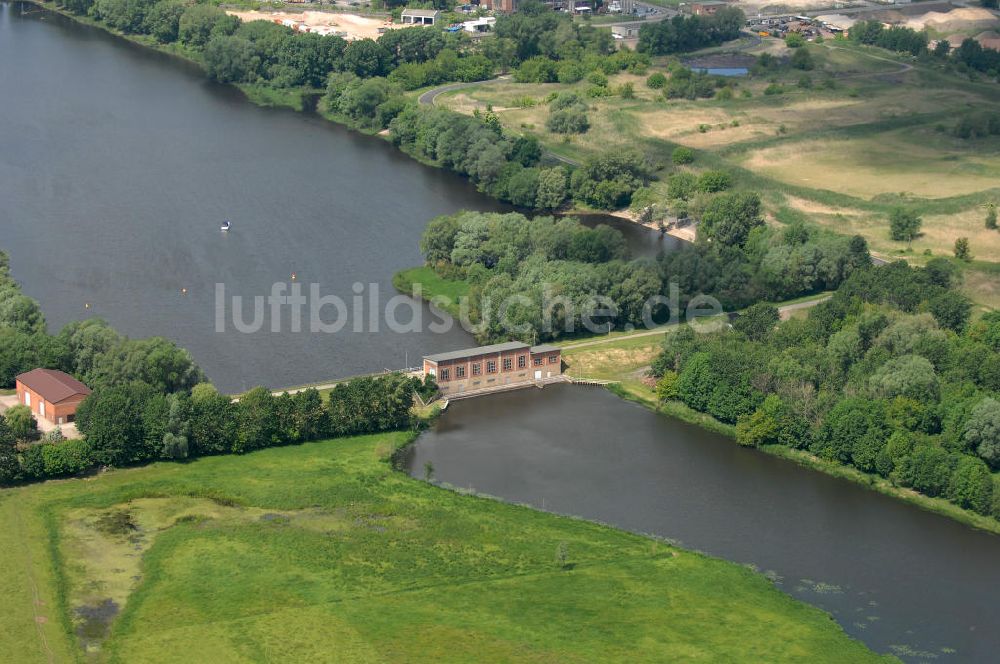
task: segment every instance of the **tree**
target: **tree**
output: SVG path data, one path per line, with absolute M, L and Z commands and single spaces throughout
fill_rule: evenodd
M 189 455 L 190 415 L 190 404 L 186 395 L 176 394 L 169 394 L 167 398 L 167 416 L 162 439 L 162 445 L 160 456 L 167 459 L 180 459 L 185 458 Z
M 974 407 L 964 427 L 963 442 L 990 466 L 993 470 L 1000 469 L 1000 401 L 989 397 L 984 399 Z
M 204 56 L 206 71 L 210 78 L 217 81 L 227 83 L 248 83 L 253 82 L 258 78 L 261 59 L 254 44 L 241 36 L 215 36 L 209 41 L 204 50 Z
M 985 219 L 985 226 L 987 229 L 996 230 L 998 226 L 997 221 L 997 208 L 996 204 L 990 203 L 987 207 L 987 211 Z
M 752 341 L 761 341 L 767 338 L 775 328 L 780 318 L 778 309 L 772 305 L 764 303 L 757 303 L 740 313 L 733 323 L 733 328 L 748 339 Z
M 707 410 L 713 391 L 718 383 L 718 379 L 712 366 L 712 355 L 707 352 L 699 352 L 691 356 L 684 365 L 677 382 L 677 395 L 685 404 L 696 410 L 703 412 Z
M 890 214 L 890 235 L 892 240 L 910 242 L 914 239 L 919 236 L 922 223 L 922 219 L 913 212 L 901 207 L 895 207 Z
M 370 39 L 361 39 L 349 43 L 344 52 L 342 63 L 342 68 L 346 71 L 351 72 L 360 77 L 364 78 L 378 76 L 383 76 L 388 73 L 392 55 L 385 47 Z
M 927 306 L 934 318 L 941 327 L 960 333 L 964 330 L 971 315 L 972 303 L 965 295 L 951 291 L 945 291 L 928 299 Z
M 742 246 L 753 228 L 763 225 L 764 221 L 761 212 L 761 203 L 759 195 L 753 192 L 736 192 L 721 195 L 711 200 L 702 216 L 702 228 L 707 237 L 728 246 Z
M 655 72 L 646 78 L 646 84 L 648 88 L 656 90 L 661 89 L 667 84 L 667 78 L 662 72 Z
M 215 34 L 223 36 L 233 34 L 239 26 L 239 18 L 227 16 L 224 11 L 213 5 L 205 4 L 193 4 L 185 8 L 178 21 L 178 38 L 182 43 L 198 48 L 204 47 Z
M 939 496 L 946 492 L 951 482 L 952 474 L 952 469 L 948 453 L 938 445 L 927 443 L 914 446 L 913 451 L 899 462 L 898 466 L 894 473 L 894 477 L 905 486 L 909 486 L 931 497 Z
M 804 48 L 797 48 L 790 59 L 790 63 L 793 68 L 806 71 L 814 69 L 815 65 L 810 52 Z
M 556 167 L 539 170 L 535 206 L 539 209 L 555 209 L 562 205 L 566 197 L 566 190 L 567 186 L 565 170 L 561 167 Z
M 10 431 L 19 442 L 27 442 L 36 439 L 38 435 L 37 422 L 30 408 L 24 405 L 17 405 L 8 409 L 6 413 L 7 424 Z
M 675 372 L 671 370 L 666 370 L 656 383 L 656 393 L 659 402 L 663 403 L 678 398 L 678 393 L 677 384 L 680 376 Z
M 957 259 L 967 261 L 972 259 L 970 248 L 969 239 L 966 237 L 960 237 L 956 239 L 954 246 L 954 254 Z
M 179 2 L 160 2 L 153 5 L 145 17 L 144 29 L 158 41 L 162 43 L 171 43 L 178 40 L 180 18 L 186 9 L 185 5 Z
M 753 447 L 777 444 L 797 448 L 809 447 L 810 439 L 809 425 L 803 418 L 791 410 L 779 396 L 772 394 L 766 397 L 761 405 L 752 415 L 742 417 L 737 421 L 736 434 L 737 440 L 741 445 Z
M 18 477 L 20 469 L 16 447 L 16 440 L 14 435 L 10 430 L 4 416 L 0 413 L 0 485 L 12 484 Z
M 220 394 L 210 383 L 199 383 L 191 391 L 190 448 L 194 456 L 229 453 L 234 450 L 236 443 L 236 433 L 235 406 L 227 396 Z
M 892 399 L 898 396 L 908 397 L 924 404 L 936 403 L 939 398 L 939 380 L 933 366 L 929 360 L 919 355 L 906 355 L 890 360 L 884 364 L 873 374 L 870 383 L 875 397 L 886 399 Z
M 992 500 L 993 482 L 990 471 L 986 464 L 980 459 L 963 454 L 958 461 L 949 481 L 947 496 L 953 502 L 966 509 L 971 509 L 980 514 L 989 514 Z
M 860 469 L 867 471 L 874 470 L 878 454 L 884 446 L 889 435 L 889 429 L 883 403 L 859 397 L 848 397 L 837 403 L 825 417 L 812 447 L 813 451 L 822 457 L 846 463 L 850 462 Z
M 119 466 L 152 458 L 157 450 L 149 450 L 146 446 L 146 407 L 154 393 L 147 385 L 137 383 L 93 391 L 78 407 L 76 415 L 77 426 L 91 445 L 95 462 L 106 465 Z
M 274 398 L 266 388 L 258 386 L 245 393 L 241 398 L 237 406 L 236 415 L 237 425 L 234 452 L 242 453 L 268 447 L 279 442 L 278 435 L 279 427 Z

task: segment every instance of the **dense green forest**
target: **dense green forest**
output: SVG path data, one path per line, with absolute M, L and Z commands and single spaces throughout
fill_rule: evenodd
M 902 262 L 853 270 L 831 299 L 813 308 L 806 318 L 778 322 L 778 310 L 766 304 L 755 304 L 725 330 L 702 335 L 686 325 L 669 332 L 652 370 L 661 400 L 679 400 L 690 407 L 736 426 L 738 441 L 746 445 L 786 445 L 878 475 L 930 496 L 941 496 L 978 513 L 1000 517 L 1000 488 L 991 472 L 1000 469 L 1000 314 L 993 312 L 970 324 L 970 303 L 953 289 L 957 275 L 947 260 L 934 258 L 925 268 L 913 268 Z
M 471 286 L 467 314 L 481 341 L 492 341 L 515 336 L 526 341 L 549 340 L 585 331 L 585 319 L 597 328 L 640 326 L 674 317 L 679 319 L 694 295 L 712 295 L 727 309 L 741 308 L 759 300 L 780 300 L 835 288 L 852 272 L 871 263 L 865 240 L 820 234 L 797 224 L 782 231 L 765 226 L 756 194 L 722 192 L 707 202 L 698 244 L 651 259 L 630 260 L 621 233 L 604 225 L 589 230 L 574 219 L 471 212 L 435 218 L 424 232 L 421 247 L 427 262 L 444 278 L 467 280 Z M 629 159 L 620 159 L 595 170 L 611 179 L 633 177 Z
M 39 367 L 63 370 L 89 385 L 94 391 L 78 408 L 76 422 L 84 440 L 63 441 L 59 433 L 37 443 L 38 434 L 28 408 L 18 405 L 0 417 L 0 484 L 76 474 L 97 465 L 120 466 L 160 459 L 178 459 L 213 454 L 241 453 L 256 449 L 323 438 L 393 430 L 410 426 L 414 391 L 434 388 L 398 374 L 360 378 L 336 385 L 325 402 L 315 389 L 275 396 L 263 387 L 254 388 L 237 401 L 214 390 L 187 352 L 164 338 L 133 340 L 120 335 L 104 321 L 93 319 L 69 324 L 56 335 L 49 335 L 37 302 L 24 295 L 9 274 L 7 255 L 0 251 L 0 368 L 4 387 L 13 387 L 15 375 Z

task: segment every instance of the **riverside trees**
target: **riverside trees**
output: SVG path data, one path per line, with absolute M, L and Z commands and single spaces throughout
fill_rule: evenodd
M 990 471 L 1000 469 L 1000 384 L 989 367 L 1000 366 L 1000 316 L 991 313 L 970 325 L 967 311 L 960 321 L 935 316 L 932 303 L 943 298 L 961 302 L 965 297 L 953 289 L 950 274 L 934 261 L 926 268 L 912 268 L 901 262 L 879 267 L 856 268 L 830 300 L 811 309 L 808 318 L 788 320 L 774 327 L 774 317 L 756 324 L 758 306 L 752 307 L 745 322 L 738 320 L 732 329 L 700 335 L 685 326 L 669 332 L 652 370 L 655 376 L 676 376 L 676 397 L 688 406 L 736 426 L 737 440 L 746 445 L 778 444 L 811 451 L 818 456 L 874 473 L 930 496 L 942 496 L 965 508 L 1000 518 L 1000 489 Z

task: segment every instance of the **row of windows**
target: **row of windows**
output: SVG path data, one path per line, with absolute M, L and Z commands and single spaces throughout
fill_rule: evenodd
M 455 376 L 457 380 L 466 377 L 466 365 L 459 365 L 455 367 Z M 513 358 L 505 356 L 502 360 L 503 371 L 511 371 L 513 368 Z M 488 360 L 486 363 L 486 373 L 497 373 L 497 364 L 496 360 Z M 482 363 L 471 363 L 472 376 L 478 376 L 482 374 Z M 440 381 L 446 381 L 450 380 L 450 368 L 440 368 Z M 517 368 L 522 369 L 527 366 L 527 355 L 519 355 L 517 358 Z M 542 366 L 545 359 L 544 357 L 534 357 L 533 362 L 534 366 Z M 559 355 L 551 355 L 548 359 L 548 364 L 556 364 L 559 360 Z

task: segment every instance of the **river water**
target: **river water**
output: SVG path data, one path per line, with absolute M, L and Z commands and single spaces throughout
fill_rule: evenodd
M 256 108 L 230 88 L 211 84 L 186 64 L 25 5 L 0 3 L 0 247 L 10 253 L 13 273 L 40 302 L 53 330 L 77 318 L 100 315 L 129 336 L 165 335 L 190 350 L 221 390 L 238 390 L 260 383 L 278 387 L 415 364 L 420 355 L 472 344 L 465 332 L 401 334 L 381 330 L 327 335 L 291 332 L 285 319 L 278 333 L 215 332 L 215 283 L 224 283 L 229 295 L 266 295 L 274 282 L 319 283 L 323 294 L 335 293 L 352 304 L 353 284 L 376 284 L 386 301 L 393 272 L 420 262 L 417 242 L 428 218 L 462 208 L 505 210 L 456 176 L 417 164 L 379 139 L 360 136 L 306 114 Z M 783 590 L 831 611 L 849 632 L 884 652 L 895 646 L 952 661 L 988 660 L 1000 649 L 1000 629 L 995 594 L 1000 587 L 1000 540 L 857 487 L 737 446 L 708 432 L 655 415 L 597 389 L 557 387 L 457 403 L 413 449 L 415 475 L 431 459 L 438 479 L 559 512 L 571 513 L 679 540 L 685 545 L 779 574 Z M 621 223 L 635 254 L 650 255 L 677 242 Z M 226 217 L 235 225 L 227 235 L 217 229 Z
M 717 434 L 652 412 L 596 387 L 553 386 L 453 402 L 441 419 L 410 448 L 407 464 L 412 475 L 424 478 L 426 462 L 432 463 L 434 480 L 560 513 L 571 514 L 679 541 L 683 546 L 749 565 L 778 578 L 781 590 L 831 612 L 848 633 L 880 652 L 893 652 L 910 661 L 995 662 L 1000 648 L 1000 613 L 996 599 L 1000 584 L 1000 537 L 981 532 L 856 485 L 738 445 Z
M 456 326 L 449 333 L 390 333 L 380 315 L 378 330 L 368 320 L 376 288 L 381 311 L 394 293 L 390 278 L 398 270 L 422 263 L 418 240 L 430 218 L 462 209 L 507 210 L 456 175 L 418 164 L 381 139 L 359 135 L 308 114 L 255 107 L 230 87 L 212 84 L 193 66 L 27 5 L 0 3 L 0 96 L 3 112 L 0 140 L 0 246 L 10 254 L 13 274 L 42 306 L 53 331 L 72 320 L 98 315 L 132 338 L 163 334 L 189 350 L 215 384 L 226 392 L 264 384 L 275 388 L 418 364 L 421 355 L 473 345 L 472 337 Z M 347 306 L 346 326 L 338 334 L 310 333 L 309 300 L 297 333 L 287 308 L 276 317 L 265 307 L 261 330 L 249 334 L 234 329 L 232 296 L 244 296 L 242 321 L 254 320 L 252 297 L 269 295 L 275 282 L 292 284 L 292 274 L 306 296 L 315 282 L 320 296 L 337 294 Z M 658 235 L 616 220 L 639 255 L 651 253 L 662 242 Z M 224 332 L 216 332 L 216 283 L 224 284 Z M 362 288 L 360 316 L 355 315 L 354 284 Z M 400 307 L 396 317 L 402 323 L 412 319 L 410 308 Z M 320 314 L 328 324 L 338 317 L 329 305 Z M 418 305 L 425 327 L 433 319 L 427 306 Z M 234 224 L 229 234 L 218 230 L 226 218 Z M 271 331 L 272 319 L 280 319 L 277 333 Z

